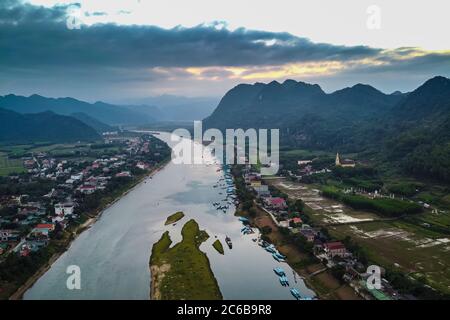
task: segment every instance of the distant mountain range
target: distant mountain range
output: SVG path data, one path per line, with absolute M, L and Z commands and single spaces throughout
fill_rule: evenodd
M 381 160 L 398 162 L 403 169 L 411 173 L 450 181 L 450 79 L 438 76 L 429 80 L 412 92 L 406 94 L 398 92 L 391 94 L 385 94 L 368 85 L 360 84 L 327 94 L 319 86 L 290 80 L 281 83 L 274 81 L 268 84 L 258 83 L 251 85 L 241 84 L 227 92 L 211 115 L 204 120 L 204 128 L 217 128 L 221 129 L 232 128 L 278 128 L 281 132 L 282 144 L 300 147 L 305 147 L 345 152 L 370 152 Z
M 119 125 L 130 126 L 136 126 L 150 124 L 159 121 L 180 121 L 199 120 L 210 114 L 216 104 L 215 100 L 207 98 L 189 98 L 173 96 L 164 96 L 142 99 L 134 102 L 157 104 L 159 106 L 137 105 L 116 105 L 102 102 L 90 103 L 71 98 L 49 98 L 34 94 L 28 97 L 10 94 L 0 97 L 0 109 L 2 109 L 2 128 L 0 140 L 9 142 L 41 140 L 50 141 L 88 140 L 100 137 L 92 131 L 95 131 L 100 134 L 109 131 L 115 131 Z M 68 127 L 59 126 L 62 122 Z M 37 130 L 40 124 L 42 130 Z M 85 132 L 77 132 L 78 129 Z
M 160 96 L 127 100 L 127 103 L 123 105 L 131 110 L 150 115 L 158 121 L 184 121 L 201 120 L 211 114 L 219 102 L 219 98 L 201 97 L 188 97 L 169 95 L 162 95 Z
M 133 125 L 146 124 L 155 121 L 149 114 L 133 111 L 121 106 L 114 105 L 101 102 L 97 102 L 92 104 L 72 98 L 49 98 L 38 95 L 32 95 L 27 97 L 10 94 L 5 96 L 0 96 L 0 108 L 8 109 L 20 113 L 36 113 L 50 111 L 62 115 L 69 115 L 81 113 L 109 125 Z
M 50 111 L 62 115 L 77 115 L 76 117 L 89 125 L 93 125 L 96 129 L 101 131 L 107 129 L 102 123 L 107 126 L 128 125 L 132 126 L 150 124 L 160 121 L 185 121 L 200 120 L 211 114 L 217 104 L 218 100 L 214 98 L 194 97 L 186 97 L 167 95 L 137 99 L 132 99 L 120 104 L 113 104 L 101 102 L 90 103 L 71 98 L 49 98 L 38 95 L 32 95 L 28 97 L 9 94 L 10 95 L 0 96 L 0 108 L 7 109 L 24 114 L 29 113 L 36 113 Z M 95 125 L 92 120 L 96 121 Z
M 28 114 L 23 114 L 0 108 L 0 142 L 14 143 L 37 142 L 61 142 L 86 141 L 91 141 L 100 139 L 100 135 L 92 128 L 81 121 L 69 116 L 58 115 L 49 111 L 40 113 Z

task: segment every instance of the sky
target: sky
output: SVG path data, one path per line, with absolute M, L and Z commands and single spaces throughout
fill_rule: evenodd
M 38 94 L 55 97 L 70 96 L 89 101 L 103 100 L 112 102 L 165 94 L 192 96 L 208 96 L 221 97 L 236 84 L 292 79 L 318 84 L 328 92 L 359 83 L 370 84 L 384 92 L 410 91 L 435 75 L 450 76 L 450 21 L 447 17 L 450 12 L 450 0 L 413 1 L 393 0 L 279 0 L 275 1 L 259 0 L 77 0 L 0 0 L 0 94 Z

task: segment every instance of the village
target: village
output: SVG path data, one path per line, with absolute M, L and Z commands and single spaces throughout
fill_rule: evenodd
M 170 156 L 170 150 L 162 141 L 148 135 L 123 135 L 113 132 L 104 135 L 104 146 L 113 146 L 117 153 L 100 156 L 91 161 L 85 158 L 58 158 L 46 152 L 41 152 L 22 158 L 26 173 L 1 178 L 8 184 L 7 191 L 0 197 L 0 264 L 11 255 L 26 257 L 46 247 L 53 241 L 61 240 L 68 234 L 76 232 L 78 227 L 85 227 L 91 218 L 95 216 L 108 201 L 112 200 L 133 183 L 137 182 L 151 170 L 157 167 Z M 29 190 L 30 194 L 22 193 L 21 190 Z
M 254 203 L 262 210 L 270 216 L 280 232 L 284 234 L 285 238 L 301 247 L 300 249 L 310 254 L 314 261 L 321 263 L 323 267 L 308 275 L 312 277 L 328 270 L 339 282 L 347 284 L 360 298 L 382 300 L 399 300 L 416 299 L 412 294 L 400 294 L 384 276 L 386 270 L 381 266 L 380 286 L 376 288 L 370 285 L 373 273 L 368 269 L 369 265 L 366 257 L 361 255 L 360 248 L 349 240 L 348 244 L 331 236 L 324 224 L 318 222 L 315 218 L 311 218 L 311 214 L 315 216 L 319 212 L 324 213 L 328 216 L 327 224 L 346 224 L 350 222 L 371 221 L 376 219 L 376 215 L 369 213 L 365 216 L 353 217 L 344 213 L 344 207 L 341 203 L 334 201 L 329 203 L 325 206 L 319 206 L 317 200 L 324 200 L 320 190 L 303 187 L 299 185 L 293 186 L 289 180 L 295 181 L 300 177 L 262 177 L 257 169 L 247 163 L 241 173 L 243 177 L 247 191 L 253 195 Z M 324 168 L 314 171 L 310 165 L 311 161 L 299 161 L 300 170 L 304 175 L 308 175 L 327 172 L 331 172 L 332 168 Z M 355 168 L 356 162 L 350 159 L 340 160 L 337 154 L 335 166 L 340 167 Z M 283 193 L 287 191 L 300 190 L 304 193 Z M 375 197 L 382 195 L 373 193 L 369 196 Z M 357 254 L 351 251 L 356 248 Z M 261 230 L 263 237 L 265 230 Z

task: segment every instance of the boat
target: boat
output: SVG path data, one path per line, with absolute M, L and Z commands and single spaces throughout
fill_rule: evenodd
M 268 246 L 264 248 L 267 252 L 269 252 L 273 254 L 275 254 L 275 251 L 272 247 Z
M 284 260 L 285 258 L 286 260 L 286 256 L 278 252 L 273 253 L 279 258 Z
M 279 262 L 285 262 L 285 260 L 279 257 L 278 257 L 276 253 L 273 253 L 272 255 L 275 260 Z
M 284 286 L 289 286 L 289 282 L 287 277 L 285 276 L 280 276 L 279 279 L 281 285 Z
M 243 222 L 244 223 L 248 223 L 249 221 L 247 218 L 243 217 L 239 217 L 239 221 Z
M 282 269 L 283 268 L 277 267 L 272 270 L 279 276 L 284 276 L 286 275 L 284 270 Z
M 295 288 L 291 288 L 290 291 L 293 296 L 298 300 L 302 299 L 300 294 L 299 290 Z
M 232 244 L 231 239 L 227 236 L 226 235 L 225 241 L 229 248 L 230 249 L 232 249 Z

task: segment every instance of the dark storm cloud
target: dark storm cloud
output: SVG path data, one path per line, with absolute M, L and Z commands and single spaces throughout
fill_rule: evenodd
M 240 29 L 232 31 L 203 25 L 191 28 L 178 27 L 171 29 L 164 29 L 154 26 L 127 26 L 112 24 L 99 24 L 72 31 L 66 27 L 65 14 L 65 7 L 46 8 L 29 5 L 14 6 L 14 1 L 8 0 L 0 5 L 0 48 L 2 56 L 0 64 L 30 67 L 41 65 L 63 66 L 68 64 L 79 66 L 151 67 L 222 66 L 267 65 L 294 62 L 326 60 L 346 60 L 377 55 L 381 50 L 362 46 L 338 46 L 327 44 L 316 44 L 304 38 L 300 38 L 287 33 L 278 33 Z M 272 45 L 267 45 L 268 40 Z
M 275 75 L 278 67 L 292 63 L 304 63 L 337 62 L 344 67 L 336 72 L 311 75 L 315 81 L 337 81 L 344 83 L 369 82 L 396 88 L 399 83 L 411 88 L 423 79 L 437 74 L 450 76 L 450 53 L 422 52 L 416 48 L 401 48 L 394 50 L 386 50 L 364 46 L 344 46 L 313 42 L 308 39 L 284 33 L 239 29 L 232 31 L 225 28 L 218 28 L 220 24 L 208 26 L 202 25 L 190 28 L 178 27 L 171 29 L 164 29 L 156 26 L 120 25 L 112 23 L 83 26 L 78 30 L 70 30 L 66 24 L 68 6 L 62 5 L 50 8 L 21 3 L 17 0 L 0 0 L 0 95 L 12 92 L 29 93 L 41 93 L 55 96 L 70 95 L 89 98 L 102 98 L 106 95 L 140 94 L 145 95 L 149 89 L 175 91 L 181 88 L 190 93 L 192 86 L 209 95 L 213 84 L 220 95 L 241 79 L 225 67 L 243 67 L 240 76 L 258 73 L 260 69 L 266 72 L 273 71 Z M 205 67 L 198 74 L 190 72 L 187 67 Z M 88 15 L 103 15 L 103 12 L 93 12 Z M 206 79 L 203 83 L 191 81 Z M 215 84 L 210 79 L 218 80 Z

